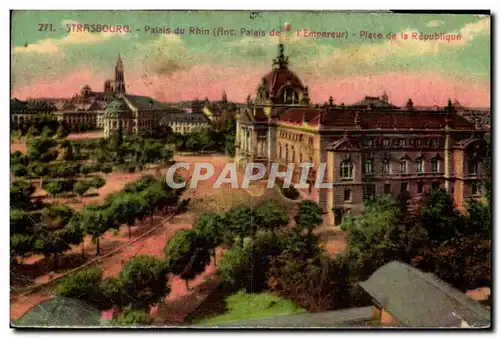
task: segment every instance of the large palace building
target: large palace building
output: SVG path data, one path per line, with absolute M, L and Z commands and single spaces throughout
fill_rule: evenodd
M 301 171 L 300 163 L 311 162 L 314 166 L 309 173 L 310 189 L 299 189 L 303 197 L 319 202 L 333 224 L 338 224 L 343 214 L 362 212 L 365 199 L 389 193 L 398 194 L 402 191 L 408 191 L 416 200 L 432 189 L 444 188 L 451 193 L 458 208 L 463 208 L 467 198 L 480 198 L 483 194 L 480 183 L 485 177 L 484 157 L 487 145 L 484 137 L 485 129 L 460 115 L 450 101 L 447 106 L 436 109 L 417 109 L 410 98 L 404 107 L 397 107 L 391 104 L 386 94 L 379 97 L 366 97 L 354 105 L 334 104 L 332 98 L 322 106 L 314 106 L 310 104 L 308 88 L 288 67 L 289 60 L 284 55 L 284 47 L 280 43 L 278 57 L 273 60 L 273 69 L 263 77 L 254 99 L 249 96 L 247 106 L 237 117 L 236 160 L 240 164 L 258 162 L 268 164 L 278 161 L 282 166 L 280 171 L 285 172 L 289 163 L 296 163 L 292 181 L 298 183 Z M 314 188 L 320 162 L 326 164 L 325 182 L 333 183 L 333 188 Z

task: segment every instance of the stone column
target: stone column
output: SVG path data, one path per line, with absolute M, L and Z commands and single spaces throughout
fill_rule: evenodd
M 445 186 L 445 190 L 449 192 L 451 188 L 450 184 L 451 170 L 451 161 L 452 157 L 451 150 L 451 138 L 450 134 L 446 131 L 445 141 L 444 162 L 444 168 Z

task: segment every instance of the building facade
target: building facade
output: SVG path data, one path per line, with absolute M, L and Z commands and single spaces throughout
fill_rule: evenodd
M 416 109 L 410 98 L 404 108 L 391 105 L 386 94 L 379 97 L 367 97 L 353 105 L 335 104 L 332 98 L 320 107 L 310 105 L 308 89 L 294 73 L 288 69 L 288 58 L 284 56 L 284 47 L 280 44 L 278 56 L 273 63 L 273 69 L 262 80 L 254 100 L 249 97 L 247 106 L 237 117 L 236 160 L 239 165 L 254 162 L 267 163 L 278 162 L 282 165 L 280 171 L 285 171 L 289 163 L 295 163 L 292 182 L 298 182 L 302 169 L 299 165 L 305 161 L 313 164 L 308 176 L 309 189 L 299 189 L 303 197 L 318 202 L 327 214 L 330 223 L 339 224 L 343 214 L 362 212 L 365 199 L 385 194 L 398 194 L 403 190 L 408 191 L 417 200 L 432 189 L 444 188 L 454 197 L 457 207 L 462 208 L 468 198 L 480 198 L 483 194 L 480 182 L 486 175 L 484 161 L 487 144 L 484 138 L 485 131 L 458 114 L 452 104 L 434 111 Z M 327 188 L 315 187 L 314 182 L 324 169 L 324 182 L 334 185 Z
M 173 132 L 184 134 L 189 133 L 197 129 L 202 128 L 209 128 L 211 125 L 211 121 L 204 113 L 199 111 L 197 112 L 186 111 L 177 109 L 171 109 L 164 114 L 160 122 L 160 125 L 165 125 L 171 127 Z

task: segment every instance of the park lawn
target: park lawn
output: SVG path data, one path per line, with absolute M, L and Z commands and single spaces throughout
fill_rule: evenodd
M 306 312 L 304 309 L 300 309 L 291 301 L 283 299 L 272 293 L 266 292 L 255 294 L 249 294 L 243 291 L 239 291 L 239 292 L 230 296 L 225 299 L 228 312 L 217 316 L 200 320 L 197 324 L 213 324 L 238 320 L 259 318 Z

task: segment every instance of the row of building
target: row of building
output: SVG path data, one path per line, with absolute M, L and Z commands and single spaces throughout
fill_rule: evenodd
M 48 113 L 53 115 L 60 121 L 65 121 L 71 130 L 78 131 L 84 129 L 103 129 L 106 137 L 121 127 L 128 134 L 139 134 L 149 130 L 158 125 L 169 125 L 175 132 L 185 134 L 197 128 L 209 127 L 214 122 L 234 115 L 238 107 L 233 103 L 228 101 L 224 92 L 220 101 L 199 100 L 186 102 L 181 105 L 169 105 L 146 96 L 133 95 L 126 92 L 123 60 L 119 54 L 115 67 L 115 78 L 106 80 L 102 92 L 92 90 L 87 84 L 75 95 L 70 99 L 43 99 L 23 101 L 14 98 L 11 102 L 11 122 L 14 126 L 20 124 L 38 114 Z
M 446 107 L 418 108 L 410 98 L 404 107 L 398 107 L 390 103 L 386 93 L 380 97 L 366 97 L 353 105 L 335 104 L 333 98 L 321 106 L 315 106 L 310 103 L 308 87 L 288 68 L 289 59 L 284 54 L 284 47 L 280 43 L 278 55 L 273 61 L 272 70 L 262 78 L 254 98 L 249 98 L 247 105 L 237 116 L 236 161 L 243 165 L 252 162 L 268 163 L 280 162 L 284 172 L 289 163 L 295 163 L 292 182 L 298 182 L 302 170 L 298 165 L 304 162 L 314 163 L 308 177 L 309 189 L 300 189 L 303 197 L 316 201 L 322 206 L 332 223 L 338 224 L 343 214 L 362 212 L 365 199 L 389 193 L 398 194 L 402 191 L 407 191 L 417 199 L 433 189 L 443 188 L 450 192 L 459 208 L 463 208 L 468 198 L 480 198 L 484 193 L 481 182 L 486 178 L 487 134 L 489 130 L 489 121 L 465 118 L 450 100 Z M 333 184 L 333 188 L 313 188 L 320 163 L 326 163 L 325 181 Z

